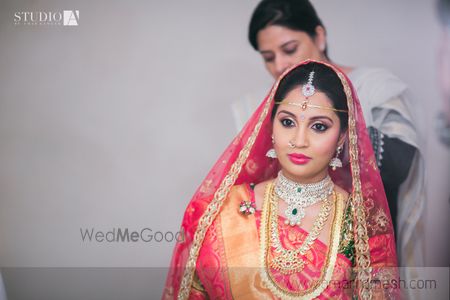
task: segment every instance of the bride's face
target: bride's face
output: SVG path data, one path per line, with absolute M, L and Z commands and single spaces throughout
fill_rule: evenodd
M 304 110 L 299 106 L 293 105 L 287 103 L 296 103 L 301 104 L 305 99 L 301 92 L 300 86 L 288 93 L 282 104 L 280 104 L 274 117 L 273 126 L 274 147 L 284 175 L 292 180 L 303 183 L 311 183 L 319 181 L 325 177 L 328 171 L 328 165 L 330 161 L 335 155 L 337 146 L 342 144 L 345 136 L 340 130 L 340 121 L 337 115 L 334 111 L 326 109 L 309 107 Z M 320 92 L 316 92 L 313 96 L 309 97 L 309 104 L 325 107 L 333 107 L 332 103 L 324 93 Z

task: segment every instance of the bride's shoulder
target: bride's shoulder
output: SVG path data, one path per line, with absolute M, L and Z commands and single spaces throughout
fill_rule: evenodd
M 249 191 L 256 196 L 260 196 L 262 197 L 264 195 L 267 184 L 273 181 L 273 179 L 271 179 L 256 184 L 252 183 L 243 183 L 238 185 L 234 185 L 230 191 L 235 193 L 241 191 Z
M 273 182 L 274 179 L 270 179 L 259 183 L 254 186 L 254 190 L 255 194 L 262 195 L 263 195 L 266 189 L 268 184 L 272 182 Z
M 335 189 L 336 193 L 342 196 L 345 200 L 349 199 L 350 194 L 344 189 L 341 187 L 337 185 L 335 185 Z
M 257 210 L 259 210 L 262 208 L 262 204 L 264 197 L 265 192 L 268 184 L 274 181 L 272 180 L 274 179 L 270 179 L 259 183 L 255 185 L 254 189 L 254 193 L 255 197 L 254 197 Z

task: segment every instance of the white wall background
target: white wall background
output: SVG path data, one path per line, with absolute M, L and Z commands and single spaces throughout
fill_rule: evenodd
M 204 176 L 236 132 L 230 103 L 245 97 L 262 99 L 272 82 L 259 57 L 247 43 L 247 27 L 251 13 L 258 1 L 209 1 L 205 0 L 177 1 L 23 1 L 1 0 L 0 7 L 0 261 L 9 299 L 78 299 L 87 297 L 98 299 L 154 299 L 159 297 L 165 272 L 171 254 L 174 243 L 82 243 L 79 227 L 92 227 L 105 231 L 118 227 L 136 230 L 147 227 L 153 230 L 174 231 L 178 229 L 186 204 Z M 428 126 L 427 154 L 428 194 L 426 227 L 427 239 L 426 266 L 448 266 L 448 234 L 441 234 L 448 229 L 449 195 L 449 152 L 437 142 L 433 128 L 433 118 L 441 106 L 436 74 L 436 57 L 439 33 L 433 1 L 406 0 L 390 1 L 349 0 L 335 1 L 313 1 L 328 31 L 328 42 L 331 59 L 342 64 L 386 67 L 409 84 L 416 98 L 424 103 L 423 120 Z M 16 26 L 13 21 L 15 11 L 48 11 L 62 9 L 80 9 L 80 25 L 75 27 L 49 26 Z M 59 269 L 29 269 L 29 267 L 63 268 Z

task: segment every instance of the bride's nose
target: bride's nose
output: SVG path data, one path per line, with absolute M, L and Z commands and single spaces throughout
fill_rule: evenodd
M 309 144 L 307 133 L 307 126 L 303 125 L 297 128 L 295 135 L 293 138 L 292 142 L 295 146 L 297 148 L 303 148 L 308 146 Z

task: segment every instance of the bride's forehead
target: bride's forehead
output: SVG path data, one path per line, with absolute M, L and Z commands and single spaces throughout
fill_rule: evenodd
M 318 91 L 315 92 L 314 95 L 310 96 L 307 98 L 298 91 L 300 90 L 296 89 L 289 92 L 284 99 L 281 100 L 281 104 L 290 103 L 296 103 L 300 104 L 307 100 L 308 104 L 326 106 L 330 107 L 334 107 L 333 103 L 328 97 L 325 93 Z
M 313 108 L 309 107 L 305 110 L 304 110 L 297 106 L 286 104 L 280 104 L 278 111 L 279 115 L 286 115 L 290 114 L 301 119 L 308 118 L 314 118 L 322 116 L 324 117 L 328 117 L 332 119 L 338 118 L 335 112 L 325 109 L 316 108 L 312 107 Z
M 279 103 L 278 112 L 282 113 L 283 112 L 290 113 L 296 116 L 310 117 L 323 116 L 327 116 L 334 119 L 337 115 L 336 112 L 326 108 L 333 108 L 332 102 L 328 98 L 325 94 L 319 95 L 316 94 L 308 98 L 307 102 L 306 100 L 299 97 L 290 99 L 288 97 L 284 99 Z

